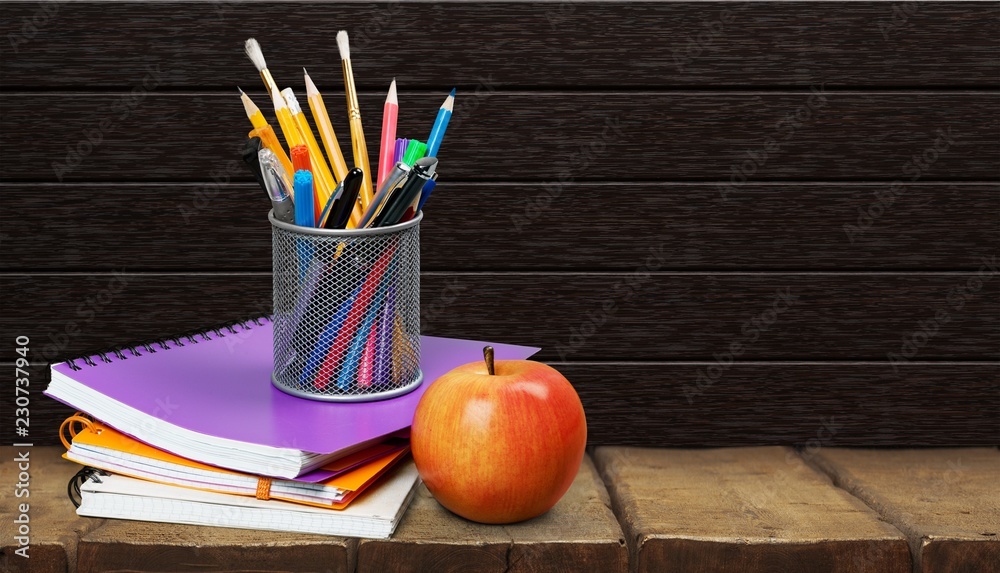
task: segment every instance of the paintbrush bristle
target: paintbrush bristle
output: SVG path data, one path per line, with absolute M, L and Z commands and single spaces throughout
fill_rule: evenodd
M 337 33 L 336 40 L 341 58 L 343 60 L 350 60 L 350 50 L 347 30 L 342 30 Z
M 248 38 L 245 43 L 245 51 L 259 72 L 267 68 L 266 62 L 262 53 L 261 47 L 255 38 Z

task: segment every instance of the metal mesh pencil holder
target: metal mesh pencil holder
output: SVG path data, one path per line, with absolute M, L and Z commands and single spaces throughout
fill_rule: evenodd
M 334 230 L 302 227 L 275 220 L 272 211 L 273 281 L 274 367 L 271 383 L 284 392 L 308 399 L 343 402 L 380 400 L 404 394 L 419 386 L 423 377 L 420 367 L 420 312 L 419 305 L 420 271 L 419 225 L 422 213 L 407 222 L 384 228 L 353 230 Z

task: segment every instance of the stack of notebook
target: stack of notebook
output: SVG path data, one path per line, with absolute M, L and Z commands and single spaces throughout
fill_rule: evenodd
M 65 458 L 96 469 L 79 474 L 79 515 L 365 537 L 388 537 L 400 519 L 419 481 L 409 454 L 407 432 L 416 406 L 427 384 L 454 367 L 480 359 L 483 345 L 493 344 L 498 359 L 524 359 L 538 350 L 534 348 L 423 336 L 421 368 L 426 382 L 411 393 L 387 400 L 359 403 L 335 403 L 309 400 L 286 394 L 271 386 L 272 326 L 267 318 L 205 333 L 82 358 L 54 365 L 46 394 L 87 414 L 66 420 L 72 436 Z

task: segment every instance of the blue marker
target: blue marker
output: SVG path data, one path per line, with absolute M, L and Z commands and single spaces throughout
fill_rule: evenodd
M 294 217 L 296 225 L 306 227 L 315 227 L 315 218 L 313 196 L 313 178 L 311 172 L 306 170 L 300 170 L 295 172 L 293 183 L 296 197 L 301 199 L 294 202 Z M 314 253 L 314 247 L 312 243 L 299 238 L 296 243 L 299 260 L 299 277 L 300 283 L 304 281 Z
M 435 173 L 431 180 L 427 181 L 422 190 L 420 199 L 416 211 L 418 213 L 423 210 L 424 205 L 429 198 L 435 187 L 436 187 L 437 173 Z
M 294 201 L 295 211 L 295 224 L 300 226 L 309 227 L 315 227 L 313 177 L 310 171 L 304 170 L 295 171 L 294 180 L 294 196 L 299 199 Z

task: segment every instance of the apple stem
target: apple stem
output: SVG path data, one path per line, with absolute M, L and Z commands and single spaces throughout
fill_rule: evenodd
M 495 375 L 494 350 L 493 346 L 486 346 L 483 350 L 484 357 L 489 375 Z

